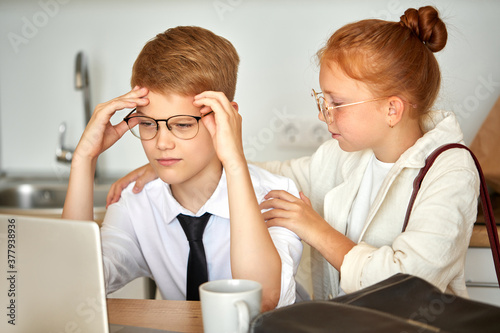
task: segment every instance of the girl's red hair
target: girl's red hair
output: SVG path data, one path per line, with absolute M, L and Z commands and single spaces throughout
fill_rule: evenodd
M 364 20 L 346 25 L 335 32 L 329 39 L 326 45 L 317 54 L 321 66 L 333 61 L 350 77 L 363 82 L 367 84 L 375 96 L 397 96 L 410 103 L 414 106 L 412 116 L 420 117 L 427 112 L 434 103 L 439 91 L 441 78 L 439 66 L 433 53 L 443 49 L 447 41 L 447 31 L 435 8 L 429 6 L 416 9 L 407 9 L 399 22 L 392 22 L 372 19 Z

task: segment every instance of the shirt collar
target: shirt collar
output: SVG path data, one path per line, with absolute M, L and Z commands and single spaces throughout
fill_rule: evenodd
M 213 215 L 223 218 L 229 219 L 229 209 L 226 174 L 224 169 L 223 171 L 220 180 L 215 190 L 211 196 L 199 210 L 195 214 L 182 206 L 178 202 L 173 196 L 169 184 L 163 182 L 164 202 L 164 211 L 165 221 L 169 223 L 173 222 L 179 213 L 195 216 L 200 216 L 207 212 Z
M 436 110 L 434 111 L 429 111 L 423 121 L 423 127 L 424 135 L 416 141 L 416 143 L 405 152 L 401 156 L 397 163 L 407 167 L 422 168 L 425 164 L 425 160 L 430 153 L 440 146 L 446 143 L 461 143 L 463 139 L 463 134 L 460 128 L 460 126 L 453 112 Z

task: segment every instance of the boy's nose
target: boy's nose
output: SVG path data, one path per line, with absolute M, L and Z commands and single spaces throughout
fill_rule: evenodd
M 161 150 L 169 149 L 173 149 L 175 146 L 175 137 L 172 133 L 166 126 L 167 125 L 159 125 L 158 131 L 156 135 L 156 147 Z

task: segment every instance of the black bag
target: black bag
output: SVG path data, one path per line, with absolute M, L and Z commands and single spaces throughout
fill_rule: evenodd
M 414 332 L 423 333 L 429 332 L 478 333 L 500 332 L 500 308 L 495 306 L 448 294 L 443 293 L 431 284 L 420 278 L 402 273 L 393 276 L 386 280 L 356 292 L 327 301 L 311 301 L 299 303 L 260 314 L 251 323 L 250 332 L 255 333 L 288 332 L 292 333 L 307 332 L 315 333 L 326 332 L 341 332 L 358 333 L 362 332 L 407 333 Z

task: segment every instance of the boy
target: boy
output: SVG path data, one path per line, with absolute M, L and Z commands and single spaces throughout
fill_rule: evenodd
M 63 212 L 63 218 L 90 220 L 93 216 L 93 177 L 98 156 L 117 141 L 128 129 L 141 140 L 145 153 L 160 178 L 147 185 L 141 194 L 133 194 L 130 187 L 124 191 L 119 202 L 109 206 L 101 231 L 104 268 L 108 293 L 116 290 L 137 277 L 148 276 L 155 280 L 163 299 L 198 299 L 198 285 L 207 280 L 234 278 L 249 279 L 260 282 L 263 287 L 263 311 L 293 303 L 295 299 L 295 275 L 302 251 L 300 239 L 286 228 L 267 228 L 258 205 L 271 189 L 284 189 L 298 195 L 297 189 L 291 181 L 246 164 L 241 137 L 241 118 L 237 111 L 238 105 L 233 100 L 235 90 L 239 58 L 232 44 L 225 39 L 199 27 L 176 27 L 159 34 L 145 45 L 133 67 L 130 92 L 106 103 L 98 105 L 74 153 L 67 196 Z M 108 121 L 115 112 L 125 108 L 134 108 L 121 123 L 114 126 Z M 189 227 L 199 223 L 202 235 L 192 236 Z M 192 217 L 203 217 L 202 222 Z

